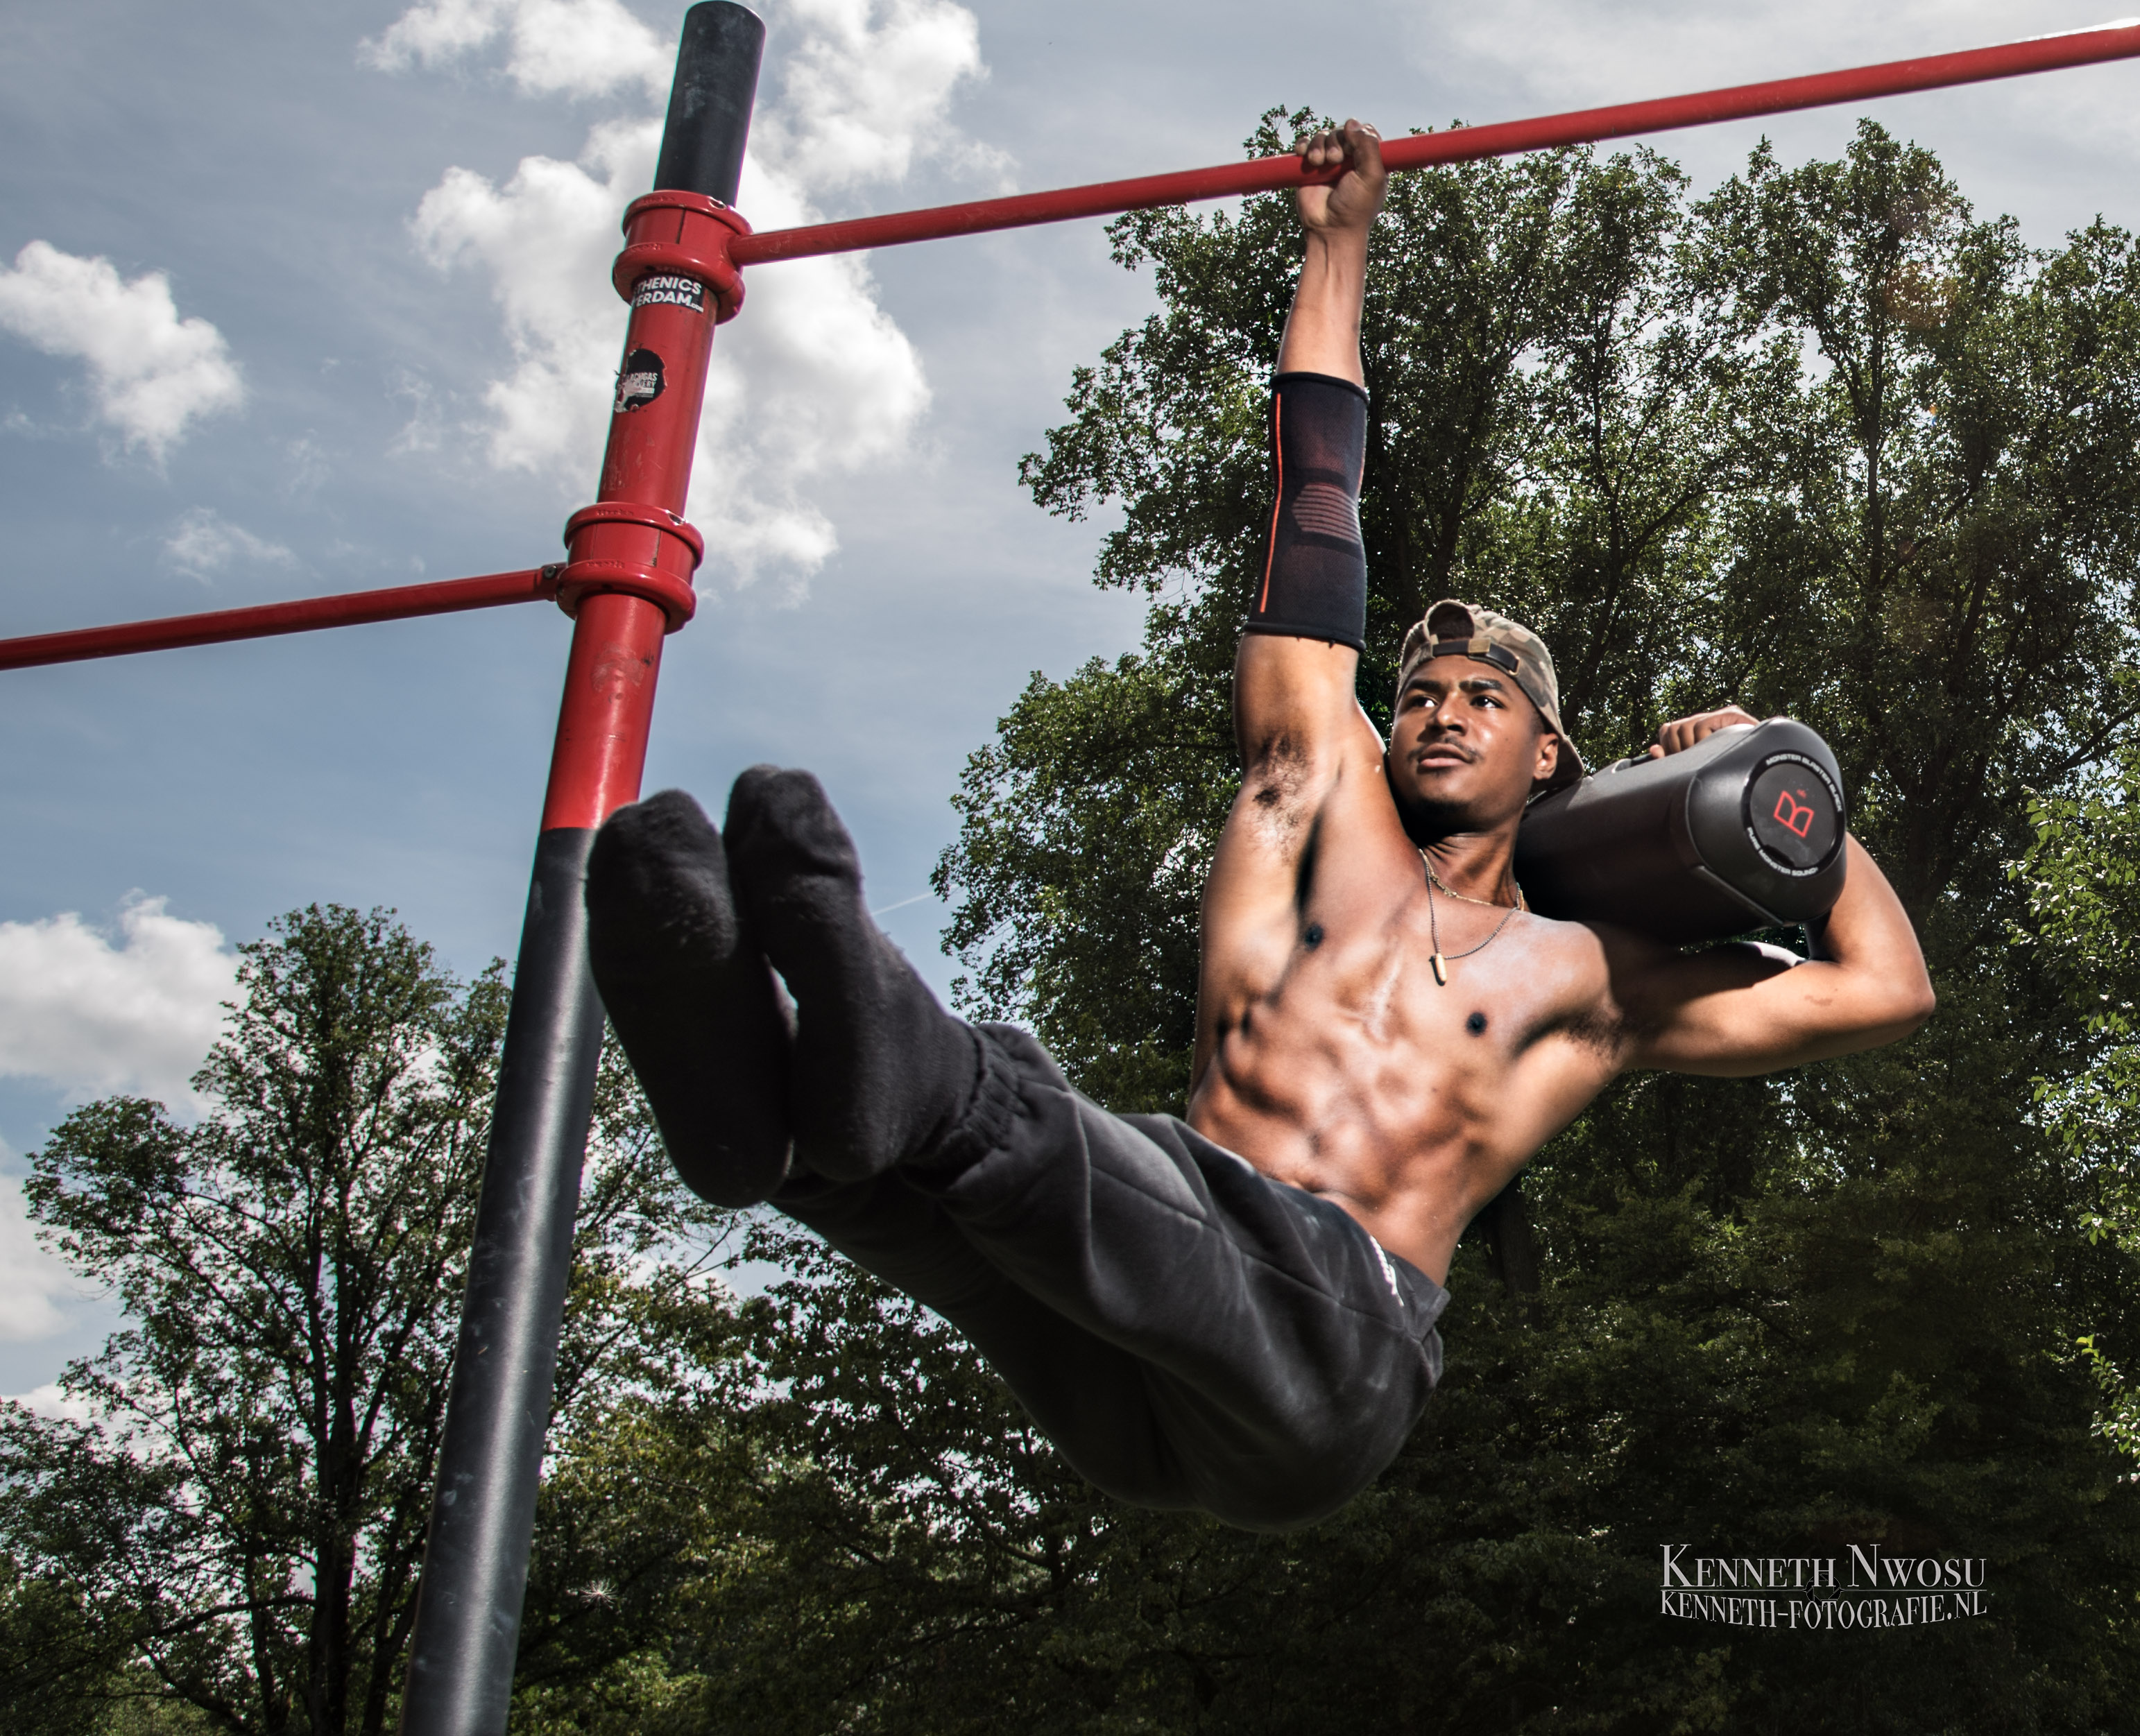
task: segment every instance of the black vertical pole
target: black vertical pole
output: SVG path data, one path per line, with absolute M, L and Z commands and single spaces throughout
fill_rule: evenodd
M 574 827 L 541 834 L 520 946 L 476 1225 L 404 1697 L 401 1729 L 410 1736 L 501 1736 L 506 1727 L 543 1444 L 552 1395 L 579 1183 L 602 1032 L 602 1013 L 585 959 L 585 919 L 580 891 L 591 832 Z
M 587 961 L 582 888 L 586 859 L 600 817 L 636 796 L 665 620 L 659 607 L 634 594 L 592 594 L 581 602 L 516 973 L 476 1224 L 402 1707 L 403 1736 L 503 1736 L 507 1724 L 577 1206 L 602 1031 L 602 1013 Z M 687 12 L 655 185 L 734 201 L 764 30 L 758 17 L 730 0 L 707 0 Z M 688 478 L 696 403 L 655 420 L 675 423 L 673 477 Z M 611 439 L 641 440 L 654 431 L 652 421 L 613 417 Z M 650 676 L 635 684 L 602 676 L 617 666 L 645 666 Z

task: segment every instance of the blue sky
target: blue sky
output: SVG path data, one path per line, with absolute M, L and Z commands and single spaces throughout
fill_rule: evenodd
M 103 0 L 13 0 L 0 78 L 0 488 L 11 543 L 0 570 L 0 635 L 539 564 L 591 488 L 622 311 L 604 281 L 622 204 L 643 188 L 681 4 L 560 0 L 171 7 Z M 1134 643 L 1138 610 L 1087 582 L 1098 525 L 1050 521 L 1018 491 L 1014 465 L 1055 418 L 1071 372 L 1149 305 L 1092 223 L 753 272 L 746 312 L 723 331 L 692 512 L 713 545 L 698 620 L 668 645 L 647 779 L 720 799 L 737 769 L 766 758 L 817 769 L 856 831 L 887 926 L 940 988 L 942 910 L 924 894 L 961 764 L 1034 669 L 1058 674 Z M 513 947 L 569 626 L 539 606 L 0 676 L 0 1392 L 29 1391 L 102 1336 L 110 1317 L 36 1253 L 19 1215 L 23 1156 L 67 1105 L 115 1088 L 175 1095 L 210 1037 L 233 943 L 308 900 L 393 905 L 460 971 Z M 1224 160 L 1267 106 L 1308 103 L 1403 126 L 1493 120 L 1985 43 L 2099 21 L 2049 4 L 1595 4 L 1363 3 L 1317 18 L 1264 1 L 1067 7 L 973 0 L 777 0 L 742 207 L 761 227 Z M 1939 151 L 1967 194 L 2044 244 L 2098 213 L 2133 221 L 2140 66 L 2127 65 L 1882 104 L 1881 118 Z M 1856 117 L 1835 110 L 1660 140 L 1706 186 L 1731 171 L 1765 130 L 1788 161 L 1840 150 Z

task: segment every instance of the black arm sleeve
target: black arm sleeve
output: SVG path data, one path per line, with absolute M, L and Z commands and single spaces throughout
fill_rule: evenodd
M 1265 566 L 1245 631 L 1318 639 L 1359 649 L 1364 646 L 1367 575 L 1357 507 L 1363 465 L 1368 399 L 1361 386 L 1317 373 L 1288 372 L 1272 382 L 1272 439 L 1277 493 L 1270 524 Z

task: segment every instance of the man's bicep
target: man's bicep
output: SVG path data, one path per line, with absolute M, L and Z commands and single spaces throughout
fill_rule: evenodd
M 1717 1076 L 1749 1076 L 1863 1049 L 1906 1033 L 1907 1026 L 1889 1032 L 1853 1014 L 1853 983 L 1848 973 L 1829 961 L 1796 961 L 1777 949 L 1735 945 L 1664 960 L 1627 1009 L 1633 1042 L 1628 1065 Z
M 1259 633 L 1244 634 L 1236 657 L 1234 708 L 1235 727 L 1245 774 L 1253 779 L 1267 763 L 1320 758 L 1357 747 L 1361 732 L 1372 733 L 1359 711 L 1354 689 L 1359 654 L 1351 647 L 1320 640 Z

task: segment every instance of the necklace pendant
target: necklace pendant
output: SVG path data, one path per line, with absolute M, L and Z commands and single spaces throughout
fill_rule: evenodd
M 1437 951 L 1431 955 L 1431 968 L 1438 986 L 1446 986 L 1449 978 L 1446 961 L 1443 954 Z

